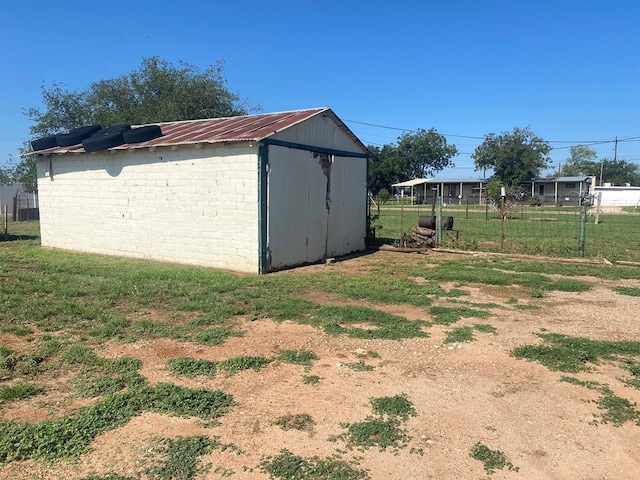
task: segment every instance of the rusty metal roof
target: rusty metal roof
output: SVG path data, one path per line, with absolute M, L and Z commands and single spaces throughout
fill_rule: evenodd
M 328 107 L 311 109 L 231 117 L 158 123 L 162 131 L 162 136 L 148 141 L 132 144 L 125 144 L 109 149 L 116 150 L 171 146 L 192 144 L 211 143 L 260 141 L 319 114 L 329 115 L 366 153 L 366 148 L 360 141 L 336 115 Z M 67 147 L 56 147 L 29 153 L 36 153 L 40 155 L 64 153 L 79 153 L 84 152 L 82 145 L 78 144 Z

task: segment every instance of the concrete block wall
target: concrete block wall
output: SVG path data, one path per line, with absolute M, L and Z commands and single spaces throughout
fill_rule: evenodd
M 191 147 L 119 150 L 91 153 L 58 155 L 38 158 L 38 185 L 40 196 L 41 233 L 43 246 L 80 251 L 214 267 L 246 272 L 257 272 L 259 247 L 258 218 L 259 214 L 257 148 L 246 145 L 196 148 Z

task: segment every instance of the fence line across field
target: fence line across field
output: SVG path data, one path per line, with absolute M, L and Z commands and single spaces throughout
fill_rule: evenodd
M 640 261 L 640 206 L 618 205 L 613 204 L 599 205 L 596 199 L 592 205 L 566 206 L 532 206 L 515 202 L 487 202 L 483 205 L 459 205 L 440 202 L 435 205 L 408 205 L 389 203 L 372 209 L 372 215 L 379 217 L 374 221 L 380 226 L 376 230 L 376 236 L 386 243 L 400 244 L 404 236 L 418 226 L 420 216 L 433 215 L 441 219 L 453 218 L 452 228 L 440 228 L 435 237 L 437 246 L 465 250 L 529 254 L 562 257 L 604 258 L 610 260 Z

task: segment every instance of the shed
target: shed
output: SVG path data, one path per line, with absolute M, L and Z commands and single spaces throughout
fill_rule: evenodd
M 36 150 L 42 245 L 46 247 L 205 266 L 252 273 L 264 273 L 364 250 L 366 234 L 368 150 L 330 108 L 312 109 L 223 118 L 160 123 L 162 136 L 147 141 L 125 144 L 89 153 L 80 144 Z

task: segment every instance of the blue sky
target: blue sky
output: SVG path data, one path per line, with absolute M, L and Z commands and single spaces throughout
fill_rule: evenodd
M 222 59 L 229 89 L 259 105 L 264 113 L 326 106 L 332 108 L 365 144 L 393 144 L 403 131 L 434 128 L 459 148 L 456 167 L 440 173 L 439 177 L 477 177 L 470 155 L 486 135 L 528 127 L 555 147 L 551 154 L 554 168 L 567 160 L 570 145 L 587 144 L 602 158 L 614 158 L 614 139 L 618 136 L 617 157 L 640 165 L 640 1 L 540 0 L 354 1 L 342 0 L 253 1 L 113 2 L 9 0 L 0 6 L 4 29 L 0 58 L 0 165 L 9 162 L 29 135 L 30 120 L 22 113 L 25 108 L 41 105 L 41 86 L 61 82 L 70 90 L 81 89 L 98 80 L 121 76 L 139 68 L 142 58 L 156 56 L 177 65 L 180 60 L 204 69 Z

